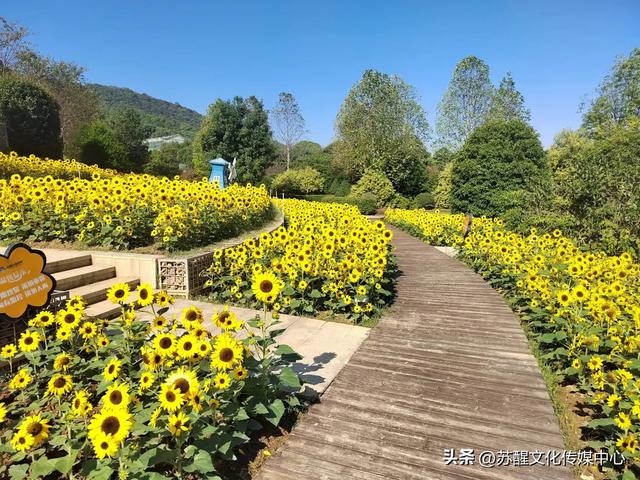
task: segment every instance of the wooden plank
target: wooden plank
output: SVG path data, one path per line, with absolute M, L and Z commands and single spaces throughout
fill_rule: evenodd
M 460 262 L 402 232 L 394 231 L 394 246 L 401 274 L 398 279 L 396 302 L 329 387 L 321 399 L 295 427 L 281 451 L 266 461 L 257 478 L 262 480 L 298 478 L 331 480 L 390 479 L 479 479 L 571 479 L 570 469 L 561 467 L 506 467 L 482 468 L 478 466 L 444 465 L 443 456 L 445 448 L 474 448 L 477 454 L 483 450 L 542 451 L 563 449 L 563 442 L 546 388 L 519 322 L 502 297 L 479 276 Z

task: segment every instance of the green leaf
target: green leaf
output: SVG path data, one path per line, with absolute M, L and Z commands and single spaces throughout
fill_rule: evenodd
M 56 459 L 52 460 L 45 457 L 42 457 L 36 461 L 31 464 L 31 475 L 33 478 L 37 478 L 46 476 L 53 472 L 56 468 Z
M 279 344 L 275 351 L 276 355 L 287 356 L 295 356 L 299 358 L 302 358 L 299 354 L 288 345 L 284 344 Z
M 309 295 L 312 298 L 322 298 L 323 296 L 323 294 L 319 291 L 317 289 L 313 289 Z
M 56 459 L 55 468 L 56 470 L 66 476 L 71 470 L 75 462 L 78 451 L 74 451 L 69 455 Z
M 111 476 L 114 472 L 112 468 L 106 465 L 102 465 L 98 464 L 100 465 L 98 469 L 92 471 L 88 476 L 88 480 L 110 480 Z
M 245 409 L 241 407 L 241 408 L 238 409 L 235 416 L 235 419 L 238 421 L 248 420 L 250 418 Z
M 210 473 L 215 471 L 213 464 L 211 455 L 207 452 L 203 450 L 199 450 L 197 454 L 194 457 L 192 462 L 184 467 L 184 470 L 188 472 L 197 472 L 202 474 Z
M 14 464 L 9 467 L 9 475 L 12 480 L 23 480 L 26 478 L 28 469 L 29 469 L 29 465 L 25 464 Z
M 283 368 L 278 377 L 281 387 L 285 387 L 285 389 L 291 389 L 298 390 L 301 386 L 300 379 L 298 375 L 294 370 L 289 367 Z
M 295 291 L 294 290 L 291 286 L 288 285 L 283 289 L 281 293 L 286 296 L 289 296 L 294 295 Z
M 587 423 L 587 427 L 594 428 L 602 427 L 611 426 L 615 424 L 614 420 L 611 418 L 601 418 L 597 419 L 594 419 Z
M 265 418 L 271 423 L 275 426 L 278 426 L 283 415 L 285 411 L 285 406 L 281 399 L 276 399 L 269 407 L 270 412 Z
M 626 471 L 625 471 L 621 478 L 623 480 L 636 480 L 637 478 L 635 474 L 632 471 L 628 470 Z
M 172 450 L 161 449 L 160 447 L 156 447 L 149 450 L 140 455 L 139 460 L 142 464 L 146 466 L 150 466 L 155 465 L 159 463 L 171 463 L 175 460 L 176 456 L 176 452 Z
M 296 309 L 301 305 L 301 301 L 298 299 L 293 299 L 290 304 L 290 306 L 292 309 Z

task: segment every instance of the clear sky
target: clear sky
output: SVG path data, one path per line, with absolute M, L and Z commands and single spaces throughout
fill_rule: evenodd
M 298 100 L 307 123 L 307 138 L 325 145 L 333 139 L 335 116 L 344 97 L 367 67 L 400 76 L 416 88 L 433 127 L 436 108 L 457 61 L 472 53 L 488 62 L 495 84 L 509 70 L 532 112 L 532 122 L 547 147 L 560 129 L 577 127 L 580 123 L 579 106 L 595 89 L 618 55 L 626 55 L 635 47 L 640 47 L 640 0 L 451 0 L 445 1 L 359 0 L 215 1 L 69 0 L 61 1 L 3 0 L 0 14 L 31 29 L 32 43 L 43 54 L 79 63 L 87 68 L 87 81 L 127 87 L 204 112 L 216 98 L 256 95 L 271 109 L 280 91 L 292 92 Z

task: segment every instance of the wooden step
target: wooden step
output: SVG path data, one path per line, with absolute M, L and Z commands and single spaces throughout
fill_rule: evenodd
M 67 270 L 88 266 L 92 264 L 92 258 L 90 254 L 84 254 L 80 252 L 47 251 L 45 252 L 47 260 L 44 271 L 51 274 Z
M 88 265 L 77 268 L 57 272 L 52 275 L 56 280 L 56 288 L 59 290 L 70 290 L 79 287 L 91 284 L 116 277 L 116 270 L 114 266 L 105 266 Z
M 121 314 L 121 306 L 114 304 L 108 300 L 103 300 L 88 306 L 85 310 L 85 314 L 90 318 L 94 318 L 109 319 L 117 317 Z
M 88 305 L 93 305 L 106 299 L 108 290 L 116 283 L 127 283 L 132 290 L 140 283 L 139 278 L 131 277 L 118 276 L 110 279 L 100 281 L 95 283 L 71 289 L 69 293 L 71 297 L 78 295 L 84 298 L 84 299 Z

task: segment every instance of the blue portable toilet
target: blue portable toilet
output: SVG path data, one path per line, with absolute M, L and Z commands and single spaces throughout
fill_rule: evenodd
M 211 171 L 209 179 L 209 182 L 218 181 L 220 188 L 223 189 L 227 186 L 228 170 L 230 163 L 222 158 L 218 158 L 208 161 L 211 166 Z

